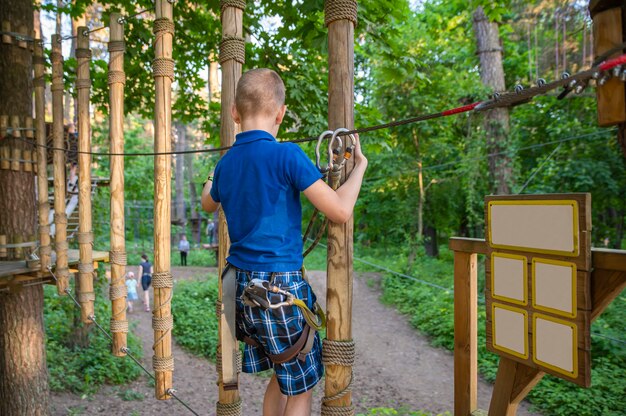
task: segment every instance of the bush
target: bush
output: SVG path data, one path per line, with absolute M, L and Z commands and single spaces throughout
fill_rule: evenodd
M 141 371 L 130 359 L 119 358 L 112 355 L 109 339 L 92 326 L 88 331 L 86 347 L 81 347 L 74 344 L 74 326 L 79 310 L 67 296 L 57 296 L 56 287 L 48 286 L 44 288 L 45 299 L 44 320 L 47 341 L 46 346 L 50 388 L 55 391 L 71 391 L 77 393 L 95 393 L 101 384 L 124 384 L 137 378 Z M 94 313 L 98 322 L 106 328 L 111 316 L 109 300 L 101 295 L 107 283 L 102 266 L 94 282 L 96 296 Z M 141 357 L 142 351 L 140 340 L 130 331 L 128 335 L 128 345 L 134 355 Z
M 369 410 L 369 412 L 365 414 L 361 413 L 357 414 L 357 416 L 435 416 L 435 415 L 429 412 L 419 411 L 410 411 L 402 408 L 397 410 L 392 408 L 374 408 Z M 450 416 L 449 411 L 444 413 L 438 414 L 436 416 Z
M 176 338 L 177 343 L 193 353 L 214 360 L 218 343 L 218 321 L 215 316 L 216 304 L 218 293 L 218 281 L 216 276 L 210 276 L 207 280 L 199 281 L 182 281 L 176 284 L 172 301 L 172 313 L 174 317 L 174 325 L 173 334 Z

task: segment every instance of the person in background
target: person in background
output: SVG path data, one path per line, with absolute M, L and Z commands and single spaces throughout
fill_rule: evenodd
M 150 312 L 150 307 L 149 288 L 150 288 L 153 271 L 153 267 L 151 263 L 150 263 L 146 254 L 142 254 L 141 258 L 143 260 L 140 264 L 138 273 L 142 276 L 141 279 L 141 283 L 144 294 L 144 306 L 146 312 Z
M 129 313 L 133 313 L 133 302 L 138 300 L 138 295 L 137 291 L 138 283 L 135 278 L 135 274 L 131 271 L 127 273 L 125 284 L 127 288 L 127 308 Z
M 187 255 L 190 249 L 190 245 L 188 239 L 187 241 L 186 235 L 182 234 L 180 242 L 179 240 L 178 248 L 180 253 L 180 265 L 182 266 L 186 266 L 187 264 Z
M 208 224 L 207 222 L 206 233 L 208 238 L 209 244 L 211 247 L 213 245 L 215 224 L 213 220 L 209 218 Z

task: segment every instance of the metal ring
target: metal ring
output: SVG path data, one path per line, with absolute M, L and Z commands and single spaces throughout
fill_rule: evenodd
M 328 130 L 320 134 L 319 138 L 318 139 L 315 151 L 316 155 L 316 165 L 318 169 L 321 173 L 325 173 L 329 171 L 329 167 L 322 168 L 320 164 L 320 160 L 321 158 L 320 153 L 320 149 L 321 143 L 326 136 L 332 136 L 333 132 L 334 131 Z
M 519 84 L 518 83 L 515 87 L 515 92 L 518 94 L 520 94 L 524 89 L 523 85 Z
M 561 79 L 563 80 L 569 78 L 570 76 L 570 74 L 568 72 L 564 71 L 561 75 Z
M 546 84 L 546 80 L 543 78 L 538 78 L 536 82 L 537 86 L 541 87 L 545 85 Z
M 122 16 L 118 18 L 117 21 L 118 24 L 122 25 L 126 23 L 126 18 Z

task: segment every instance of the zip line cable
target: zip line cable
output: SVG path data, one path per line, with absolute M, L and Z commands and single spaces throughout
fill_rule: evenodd
M 563 77 L 559 80 L 546 84 L 545 81 L 538 83 L 537 87 L 526 89 L 518 85 L 513 93 L 497 94 L 491 99 L 435 113 L 425 114 L 401 120 L 342 132 L 339 136 L 363 133 L 444 117 L 471 111 L 483 111 L 500 107 L 509 107 L 526 103 L 535 96 L 544 94 L 559 87 L 564 87 L 564 91 L 558 98 L 564 98 L 565 93 L 581 87 L 585 88 L 589 79 L 596 79 L 599 84 L 605 83 L 612 75 L 607 72 L 602 75 L 600 71 L 608 71 L 619 66 L 621 72 L 621 65 L 626 64 L 626 53 L 616 58 L 604 62 L 589 70 L 580 72 L 572 76 Z M 116 153 L 109 153 L 86 151 L 71 151 L 76 154 L 85 154 L 93 156 L 127 156 L 131 157 L 144 156 L 160 156 L 167 155 L 212 153 L 226 151 L 233 146 L 222 146 L 222 147 L 180 151 L 160 152 Z M 32 142 L 20 137 L 19 139 L 34 146 L 41 147 L 51 150 L 61 151 L 69 153 L 68 149 L 53 147 Z M 281 141 L 282 142 L 299 143 L 317 141 L 318 137 L 311 136 L 300 139 Z
M 134 356 L 129 348 L 124 347 L 120 350 L 128 355 L 127 356 L 147 374 L 151 379 L 156 380 L 155 376 L 143 366 L 139 360 Z M 102 327 L 96 319 L 95 315 L 90 315 L 88 318 L 104 336 L 108 338 L 112 343 L 113 339 L 112 336 Z M 168 389 L 167 394 L 175 398 L 183 406 L 196 416 L 201 416 L 181 399 L 175 395 L 176 391 L 173 389 Z M 80 304 L 72 294 L 72 290 L 66 287 L 65 292 L 79 309 L 83 309 Z M 58 280 L 50 265 L 48 266 L 48 270 L 53 278 L 58 284 Z

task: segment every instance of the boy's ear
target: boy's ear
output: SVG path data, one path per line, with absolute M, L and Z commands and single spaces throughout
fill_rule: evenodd
M 241 123 L 241 119 L 235 104 L 234 103 L 231 107 L 231 115 L 233 120 L 236 124 L 240 124 Z
M 276 125 L 280 125 L 282 122 L 284 118 L 286 111 L 286 105 L 282 105 L 277 114 L 275 122 L 276 122 Z

